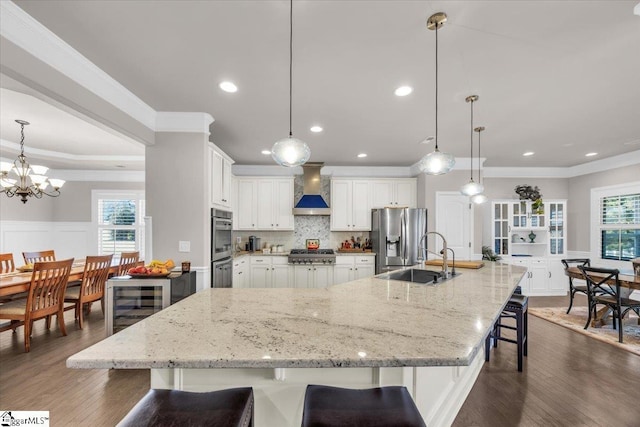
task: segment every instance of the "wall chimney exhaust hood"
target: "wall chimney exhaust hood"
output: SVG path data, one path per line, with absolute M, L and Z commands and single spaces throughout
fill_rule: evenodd
M 320 194 L 321 182 L 320 170 L 324 163 L 316 163 L 308 162 L 302 165 L 303 171 L 303 195 L 293 209 L 293 215 L 330 215 L 331 210 Z

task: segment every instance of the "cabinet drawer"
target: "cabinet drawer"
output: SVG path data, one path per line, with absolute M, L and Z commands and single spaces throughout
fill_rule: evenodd
M 253 265 L 270 265 L 271 263 L 271 257 L 267 256 L 251 256 L 250 259 L 250 264 Z
M 347 255 L 337 255 L 336 258 L 335 264 L 338 265 L 353 265 L 355 256 Z
M 355 256 L 355 264 L 360 265 L 374 265 L 375 263 L 375 256 Z
M 287 265 L 288 263 L 288 257 L 286 256 L 272 256 L 271 259 L 272 264 L 275 265 Z

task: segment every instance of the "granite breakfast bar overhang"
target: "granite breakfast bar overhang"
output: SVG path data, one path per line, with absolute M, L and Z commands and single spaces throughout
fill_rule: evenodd
M 198 391 L 213 390 L 238 386 L 253 386 L 256 399 L 256 426 L 294 426 L 300 423 L 305 386 L 314 383 L 358 388 L 397 385 L 407 386 L 428 425 L 450 425 L 467 396 L 484 362 L 484 338 L 527 269 L 521 267 L 488 262 L 484 268 L 477 270 L 463 270 L 461 275 L 437 285 L 422 285 L 373 277 L 332 286 L 326 289 L 206 289 L 70 357 L 67 361 L 68 368 L 151 369 L 151 387 Z

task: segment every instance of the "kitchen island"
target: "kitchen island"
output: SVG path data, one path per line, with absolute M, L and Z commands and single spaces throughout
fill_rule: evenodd
M 459 276 L 437 285 L 424 285 L 372 277 L 335 285 L 325 289 L 206 289 L 70 357 L 66 366 L 73 368 L 151 369 L 151 385 L 155 388 L 171 388 L 193 391 L 215 390 L 237 386 L 254 386 L 256 401 L 256 426 L 292 426 L 300 424 L 305 386 L 311 383 L 359 388 L 392 385 L 406 385 L 429 426 L 450 425 L 467 396 L 484 362 L 482 351 L 485 337 L 526 270 L 520 267 L 489 262 L 484 268 L 477 270 L 462 270 Z

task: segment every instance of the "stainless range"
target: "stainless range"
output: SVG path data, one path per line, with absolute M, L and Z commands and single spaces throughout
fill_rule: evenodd
M 334 250 L 330 249 L 319 249 L 315 250 L 299 249 L 292 249 L 288 257 L 288 262 L 294 264 L 335 264 L 336 256 Z

